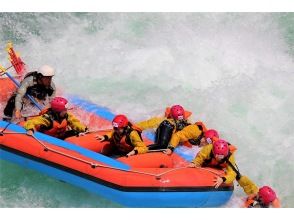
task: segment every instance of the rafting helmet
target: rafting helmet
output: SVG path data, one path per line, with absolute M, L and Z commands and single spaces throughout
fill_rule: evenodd
M 60 112 L 67 110 L 66 104 L 69 102 L 64 98 L 62 97 L 55 97 L 51 100 L 50 105 L 51 103 L 51 108 L 53 111 Z
M 213 143 L 213 150 L 212 150 L 214 155 L 223 155 L 225 157 L 228 155 L 229 151 L 229 147 L 227 142 L 221 139 L 218 140 Z
M 170 114 L 172 118 L 176 120 L 180 120 L 185 119 L 185 112 L 184 108 L 180 105 L 173 105 L 170 110 Z
M 51 77 L 55 75 L 55 71 L 53 67 L 52 69 L 52 67 L 48 65 L 44 65 L 42 66 L 38 69 L 38 73 L 42 74 L 42 76 L 49 77 Z
M 124 115 L 116 115 L 112 122 L 113 127 L 116 128 L 123 128 L 127 126 L 128 124 L 128 120 L 126 116 Z
M 273 189 L 268 186 L 264 186 L 260 188 L 258 193 L 259 197 L 263 200 L 262 201 L 265 205 L 269 205 L 272 202 L 277 198 L 276 194 L 273 190 Z
M 219 138 L 218 132 L 217 131 L 213 129 L 211 129 L 207 130 L 204 134 L 204 136 L 207 142 L 210 144 L 212 143 L 213 139 L 218 138 Z

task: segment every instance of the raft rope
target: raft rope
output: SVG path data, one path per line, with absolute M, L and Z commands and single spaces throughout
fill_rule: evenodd
M 88 164 L 94 169 L 97 167 L 106 168 L 123 171 L 126 172 L 136 173 L 146 175 L 153 176 L 157 179 L 160 179 L 162 175 L 178 170 L 188 168 L 188 166 L 171 169 L 158 174 L 133 170 L 128 170 L 100 164 L 94 163 L 90 161 L 85 160 L 78 157 L 73 156 L 51 148 L 47 146 L 37 138 L 33 135 L 30 136 L 38 142 L 38 143 L 44 147 L 44 151 L 48 152 L 49 151 L 65 156 L 69 158 L 74 159 L 78 161 L 84 162 L 84 163 Z M 26 132 L 4 132 L 7 128 L 10 125 L 8 124 L 0 133 L 0 135 L 9 134 L 22 134 L 27 135 Z M 219 174 L 211 170 L 204 168 L 199 167 L 198 169 L 200 169 L 205 170 L 214 174 L 218 176 L 220 176 Z
M 0 133 L 0 136 L 3 136 L 4 133 L 3 133 L 8 127 L 11 123 L 10 120 L 8 123 Z

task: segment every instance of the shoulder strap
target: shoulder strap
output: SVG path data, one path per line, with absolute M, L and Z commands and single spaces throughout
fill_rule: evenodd
M 231 152 L 230 154 L 229 152 L 230 156 L 226 158 L 226 161 L 228 164 L 234 171 L 237 175 L 236 178 L 236 180 L 239 180 L 241 177 L 242 176 L 240 172 L 239 171 L 238 167 L 236 168 L 229 160 L 229 159 L 231 155 Z

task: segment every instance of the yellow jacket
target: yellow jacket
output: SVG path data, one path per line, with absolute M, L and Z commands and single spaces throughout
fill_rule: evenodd
M 126 151 L 130 152 L 132 149 L 133 146 L 135 150 L 140 154 L 146 153 L 148 150 L 148 148 L 142 140 L 137 130 L 132 130 L 130 133 L 125 135 L 119 140 L 120 142 L 119 144 L 126 148 Z M 114 131 L 112 131 L 108 133 L 104 136 L 107 136 L 106 140 L 110 141 L 113 140 Z M 114 142 L 115 144 L 115 141 Z
M 177 147 L 180 142 L 182 143 L 189 140 L 190 139 L 197 139 L 202 133 L 202 132 L 196 124 L 186 126 L 183 130 L 173 133 L 173 134 L 170 141 L 169 146 L 170 147 L 174 148 Z
M 204 146 L 197 155 L 195 159 L 191 162 L 198 166 L 202 166 L 205 161 L 210 159 L 213 146 L 212 144 L 207 144 L 209 145 Z M 226 173 L 224 177 L 226 178 L 225 183 L 228 184 L 232 182 L 233 182 L 237 175 L 235 171 L 233 169 L 229 164 L 225 162 L 224 164 L 225 166 L 225 173 Z M 230 161 L 232 165 L 236 166 L 235 163 L 235 159 L 233 154 L 232 153 L 228 159 L 228 161 Z
M 45 114 L 31 119 L 25 122 L 24 127 L 27 130 L 33 129 L 34 130 L 39 130 L 40 126 L 48 127 L 50 126 L 52 122 L 45 116 L 47 115 L 45 112 Z M 67 123 L 72 129 L 77 131 L 79 132 L 83 132 L 86 130 L 86 126 L 81 123 L 77 118 L 70 113 L 67 113 Z
M 145 121 L 142 121 L 136 124 L 141 130 L 144 130 L 153 128 L 157 128 L 160 124 L 162 121 L 166 120 L 170 122 L 170 123 L 176 127 L 175 121 L 173 119 L 164 117 L 154 117 L 150 119 Z

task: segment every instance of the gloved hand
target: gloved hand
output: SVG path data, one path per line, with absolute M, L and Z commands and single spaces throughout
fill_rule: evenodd
M 29 136 L 33 136 L 34 132 L 32 129 L 29 130 L 25 133 Z
M 96 135 L 98 136 L 95 136 L 96 140 L 100 140 L 98 141 L 103 142 L 105 139 L 105 137 L 100 135 Z
M 171 155 L 173 152 L 171 149 L 168 148 L 162 152 L 166 154 L 168 155 Z
M 126 155 L 128 158 L 128 156 L 132 156 L 136 154 L 135 150 L 133 150 Z
M 192 168 L 199 167 L 200 167 L 200 166 L 196 164 L 191 162 L 192 163 L 189 163 L 188 167 Z

